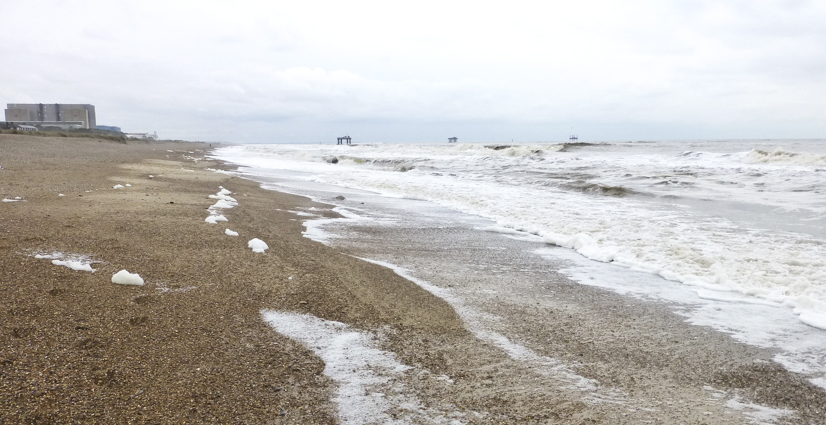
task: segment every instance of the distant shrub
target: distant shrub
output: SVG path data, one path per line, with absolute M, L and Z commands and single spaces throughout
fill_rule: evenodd
M 28 136 L 43 137 L 83 138 L 114 141 L 126 144 L 128 139 L 124 135 L 110 134 L 101 134 L 93 132 L 85 131 L 19 131 L 15 129 L 0 129 L 0 134 L 23 134 Z

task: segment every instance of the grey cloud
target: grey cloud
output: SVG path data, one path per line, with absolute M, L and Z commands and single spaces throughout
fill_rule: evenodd
M 548 131 L 569 132 L 571 125 L 592 127 L 607 135 L 612 127 L 619 134 L 663 135 L 670 125 L 677 139 L 698 131 L 751 134 L 756 119 L 768 133 L 776 122 L 775 134 L 822 134 L 826 101 L 826 28 L 826 12 L 820 2 L 794 1 L 651 1 L 559 3 L 518 2 L 510 7 L 481 3 L 470 9 L 431 1 L 399 7 L 389 3 L 370 8 L 361 3 L 324 2 L 308 6 L 304 3 L 159 2 L 148 1 L 65 3 L 41 2 L 44 10 L 36 30 L 7 16 L 0 17 L 0 54 L 6 61 L 0 69 L 0 102 L 80 102 L 97 104 L 102 122 L 136 130 L 155 130 L 172 137 L 265 139 L 268 131 L 313 139 L 349 126 L 393 138 L 393 122 L 400 138 L 418 139 L 415 132 L 431 135 L 453 128 L 482 136 L 522 133 L 534 138 Z M 5 9 L 12 15 L 29 7 L 17 2 Z

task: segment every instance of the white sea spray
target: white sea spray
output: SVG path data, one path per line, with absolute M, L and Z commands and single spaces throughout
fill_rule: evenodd
M 776 142 L 729 141 L 725 142 L 614 143 L 583 145 L 543 144 L 474 144 L 404 145 L 382 144 L 346 147 L 331 145 L 263 145 L 230 147 L 220 150 L 217 156 L 252 168 L 257 174 L 276 169 L 292 171 L 291 178 L 373 191 L 386 195 L 428 200 L 449 208 L 493 219 L 502 227 L 541 236 L 546 242 L 578 251 L 584 257 L 649 272 L 668 279 L 715 290 L 733 291 L 792 307 L 809 324 L 826 328 L 826 219 L 826 173 L 822 167 L 822 142 L 786 141 L 781 149 Z M 336 155 L 340 161 L 333 165 L 322 158 Z

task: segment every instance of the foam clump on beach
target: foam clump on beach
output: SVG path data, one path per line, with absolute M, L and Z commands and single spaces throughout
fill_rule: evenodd
M 220 191 L 213 195 L 209 195 L 209 199 L 217 199 L 217 202 L 208 208 L 209 214 L 211 215 L 204 220 L 208 223 L 215 224 L 219 221 L 229 221 L 219 211 L 219 210 L 232 208 L 238 205 L 238 201 L 228 195 L 233 193 L 219 185 Z
M 77 271 L 87 271 L 92 272 L 96 271 L 91 267 L 91 264 L 80 262 L 82 261 L 64 260 L 60 260 L 54 259 L 56 260 L 52 260 L 52 264 L 60 266 L 64 266 Z
M 215 203 L 215 204 L 211 206 L 211 208 L 218 209 L 226 209 L 234 207 L 236 205 L 234 205 L 228 201 L 224 200 L 220 200 Z
M 225 228 L 225 234 L 229 236 L 239 236 L 239 233 L 231 230 L 227 228 L 226 230 Z
M 124 187 L 124 186 L 120 184 L 117 184 L 113 186 L 113 189 L 119 189 Z
M 209 215 L 205 220 L 205 222 L 213 224 L 217 224 L 217 222 L 222 221 L 226 222 L 228 220 L 225 216 L 221 215 Z
M 144 285 L 144 280 L 136 273 L 131 273 L 124 269 L 118 272 L 112 276 L 112 283 L 126 285 L 134 285 L 139 286 Z
M 263 241 L 257 238 L 254 238 L 248 242 L 248 247 L 252 249 L 253 251 L 254 252 L 259 253 L 263 253 L 266 251 L 265 250 L 269 249 L 268 245 Z
M 67 255 L 61 252 L 53 252 L 51 253 L 39 253 L 34 255 L 35 258 L 40 259 L 47 259 L 52 260 L 52 265 L 64 266 L 77 271 L 83 271 L 96 272 L 91 266 L 92 261 L 87 256 L 72 254 Z
M 237 200 L 232 197 L 229 196 L 232 192 L 226 189 L 221 186 L 218 186 L 221 190 L 214 195 L 209 195 L 210 200 L 211 199 L 216 199 L 229 201 L 235 203 L 237 206 Z

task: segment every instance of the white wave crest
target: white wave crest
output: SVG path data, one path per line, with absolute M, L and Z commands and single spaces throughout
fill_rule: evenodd
M 792 165 L 826 165 L 826 154 L 804 153 L 791 152 L 778 148 L 771 152 L 757 149 L 752 150 L 745 156 L 745 162 L 750 163 L 783 164 Z

